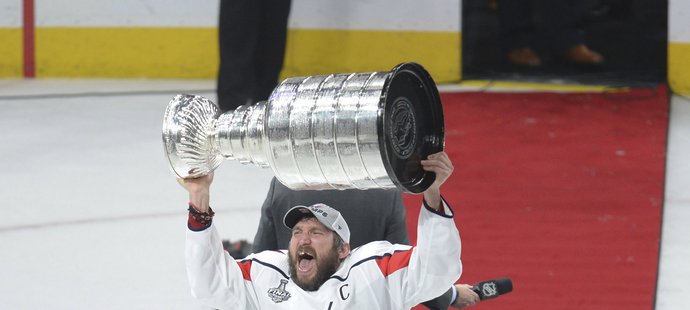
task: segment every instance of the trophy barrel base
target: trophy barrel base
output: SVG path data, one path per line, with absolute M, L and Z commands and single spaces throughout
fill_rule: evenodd
M 423 170 L 420 161 L 435 153 L 442 151 L 444 147 L 444 127 L 443 112 L 440 97 L 434 82 L 429 74 L 422 66 L 415 63 L 404 63 L 393 69 L 383 92 L 387 95 L 382 99 L 384 107 L 383 122 L 379 122 L 379 132 L 381 152 L 386 170 L 396 186 L 410 193 L 420 193 L 427 189 L 435 181 L 435 173 Z

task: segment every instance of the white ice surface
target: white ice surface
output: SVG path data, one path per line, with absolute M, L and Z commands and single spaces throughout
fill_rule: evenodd
M 659 275 L 656 303 L 656 310 L 675 310 L 690 309 L 690 183 L 690 99 L 679 96 L 673 96 L 671 103 L 671 112 L 666 170 L 666 177 L 661 249 Z
M 184 267 L 184 241 L 187 196 L 168 169 L 161 141 L 162 116 L 168 102 L 178 91 L 207 89 L 196 94 L 214 98 L 211 81 L 81 80 L 33 81 L 7 80 L 0 83 L 0 192 L 3 205 L 0 226 L 0 309 L 197 309 L 190 295 Z M 273 172 L 269 170 L 226 160 L 216 171 L 212 202 L 217 213 L 216 220 L 223 236 L 230 239 L 254 239 L 260 208 Z M 88 96 L 59 96 L 78 93 L 93 94 Z M 43 93 L 57 96 L 40 97 Z M 131 95 L 116 93 L 133 91 Z

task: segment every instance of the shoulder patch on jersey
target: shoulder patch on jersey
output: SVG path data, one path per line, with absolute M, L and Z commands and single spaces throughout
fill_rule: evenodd
M 288 267 L 288 263 L 287 259 L 286 252 L 282 251 L 264 251 L 259 253 L 251 254 L 238 263 L 251 262 L 250 267 L 255 267 L 252 265 L 256 264 L 272 269 L 281 274 L 285 279 L 289 279 L 289 276 L 287 274 Z M 245 276 L 245 280 L 251 280 L 251 279 Z
M 391 274 L 399 270 L 408 266 L 409 264 L 412 253 L 412 250 L 404 250 L 406 251 L 401 251 L 391 254 L 387 254 L 381 257 L 376 258 L 376 262 L 384 277 L 386 277 Z
M 243 278 L 246 280 L 251 281 L 251 269 L 252 261 L 250 260 L 244 260 L 246 261 L 241 261 L 237 262 L 238 265 L 242 273 Z

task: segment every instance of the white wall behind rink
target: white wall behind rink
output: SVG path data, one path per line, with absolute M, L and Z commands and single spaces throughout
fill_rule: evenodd
M 690 43 L 690 1 L 686 0 L 669 0 L 668 18 L 669 32 L 669 42 L 681 42 Z
M 411 0 L 292 0 L 290 28 L 315 29 L 389 30 L 414 31 L 459 31 L 461 26 L 460 7 L 460 0 L 429 0 L 425 1 Z M 218 22 L 219 0 L 35 0 L 35 18 L 37 27 L 216 27 Z M 0 27 L 21 27 L 22 19 L 22 0 L 0 0 Z
M 36 22 L 37 27 L 217 27 L 218 17 L 219 0 L 35 0 Z
M 444 31 L 460 31 L 461 23 L 460 11 L 461 4 L 459 0 L 350 0 L 294 0 L 291 15 L 290 27 L 306 29 L 328 29 L 387 30 Z
M 18 0 L 0 0 L 0 28 L 15 28 L 22 27 L 22 1 Z

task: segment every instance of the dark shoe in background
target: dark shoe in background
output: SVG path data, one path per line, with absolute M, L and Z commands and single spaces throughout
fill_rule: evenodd
M 523 67 L 532 67 L 532 68 L 541 66 L 541 60 L 534 51 L 530 48 L 520 48 L 508 52 L 507 57 L 510 62 L 515 65 Z
M 590 49 L 584 44 L 579 44 L 566 50 L 563 56 L 569 62 L 573 64 L 579 65 L 594 66 L 602 65 L 604 62 L 604 57 L 600 54 Z

